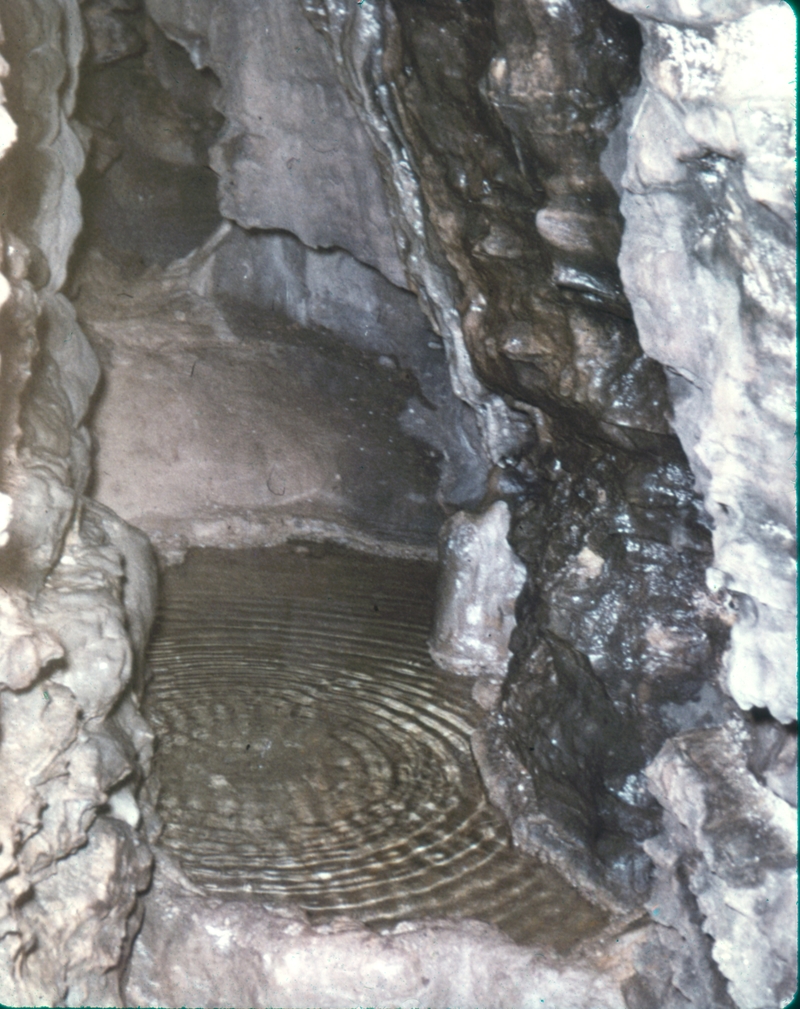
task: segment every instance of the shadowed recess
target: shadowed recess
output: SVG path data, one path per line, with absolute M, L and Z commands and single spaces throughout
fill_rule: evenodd
M 269 550 L 192 550 L 183 566 L 166 571 L 161 614 L 151 647 L 147 713 L 160 738 L 154 769 L 161 784 L 159 808 L 166 825 L 160 844 L 177 856 L 189 878 L 215 896 L 256 899 L 272 906 L 298 905 L 316 922 L 344 914 L 381 929 L 408 918 L 473 917 L 496 924 L 516 941 L 544 943 L 563 952 L 605 925 L 605 914 L 587 902 L 551 868 L 513 850 L 505 823 L 484 798 L 468 740 L 482 713 L 470 696 L 472 681 L 437 670 L 426 649 L 434 605 L 436 569 L 433 564 L 371 557 L 328 545 L 293 545 Z

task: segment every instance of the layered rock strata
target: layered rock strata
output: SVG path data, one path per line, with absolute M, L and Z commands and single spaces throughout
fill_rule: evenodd
M 83 421 L 99 374 L 97 362 L 61 289 L 69 253 L 81 224 L 76 179 L 83 165 L 84 151 L 70 123 L 84 38 L 78 7 L 52 0 L 0 4 L 7 108 L 0 121 L 3 134 L 0 190 L 2 194 L 2 398 L 3 518 L 0 614 L 0 763 L 3 784 L 0 809 L 0 1001 L 8 1005 L 120 1005 L 119 973 L 142 915 L 137 896 L 150 882 L 151 857 L 141 822 L 138 793 L 151 751 L 152 735 L 139 714 L 135 695 L 138 665 L 147 638 L 155 600 L 155 570 L 147 539 L 83 495 L 90 475 L 89 438 Z

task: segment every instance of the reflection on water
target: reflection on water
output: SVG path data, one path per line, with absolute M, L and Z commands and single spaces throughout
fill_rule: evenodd
M 552 943 L 560 952 L 602 927 L 606 918 L 549 868 L 512 850 L 508 828 L 484 797 L 470 751 L 469 734 L 482 714 L 470 697 L 471 681 L 438 671 L 427 655 L 426 642 L 431 623 L 436 572 L 433 564 L 373 557 L 336 548 L 309 545 L 246 551 L 193 550 L 183 566 L 166 571 L 161 617 L 150 649 L 151 682 L 145 708 L 160 738 L 154 769 L 161 782 L 160 812 L 167 824 L 161 844 L 178 857 L 189 878 L 217 896 L 258 899 L 270 905 L 298 904 L 319 922 L 343 913 L 380 928 L 404 918 L 475 917 L 496 924 L 517 941 Z

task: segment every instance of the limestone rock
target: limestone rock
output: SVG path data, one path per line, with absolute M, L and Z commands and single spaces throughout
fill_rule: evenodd
M 80 316 L 106 367 L 106 385 L 95 409 L 94 429 L 99 441 L 94 492 L 101 502 L 150 535 L 162 556 L 174 559 L 193 545 L 235 547 L 276 544 L 297 536 L 330 537 L 384 551 L 434 556 L 441 517 L 439 495 L 476 497 L 481 490 L 477 479 L 458 482 L 464 458 L 481 462 L 476 431 L 471 441 L 458 424 L 463 407 L 449 391 L 442 349 L 427 347 L 431 334 L 420 317 L 407 319 L 404 328 L 392 325 L 392 315 L 409 296 L 344 253 L 332 255 L 342 274 L 350 270 L 375 309 L 386 308 L 386 319 L 376 319 L 369 336 L 351 334 L 352 308 L 325 295 L 330 272 L 299 269 L 294 275 L 300 294 L 288 307 L 327 317 L 340 333 L 296 324 L 253 293 L 253 301 L 225 296 L 238 252 L 258 254 L 246 237 L 241 244 L 201 250 L 172 268 L 125 281 L 128 299 L 115 298 L 121 274 L 102 257 L 91 260 L 83 274 Z M 288 245 L 296 260 L 315 255 L 295 241 Z M 382 302 L 382 284 L 400 299 L 400 306 Z M 417 413 L 433 422 L 413 429 L 406 418 Z
M 77 5 L 51 0 L 0 4 L 8 64 L 9 104 L 20 124 L 16 141 L 0 163 L 4 286 L 3 413 L 0 446 L 4 466 L 3 529 L 0 540 L 2 675 L 0 686 L 0 763 L 3 783 L 0 808 L 0 999 L 5 1004 L 119 1005 L 119 972 L 137 923 L 137 896 L 149 880 L 150 854 L 132 809 L 151 738 L 129 709 L 126 694 L 152 619 L 155 570 L 142 536 L 83 500 L 90 472 L 90 444 L 84 421 L 99 374 L 97 361 L 76 321 L 74 309 L 58 291 L 66 275 L 68 254 L 81 223 L 76 178 L 83 165 L 83 150 L 70 121 L 84 39 Z
M 341 250 L 320 252 L 306 247 L 292 236 L 281 233 L 249 233 L 234 227 L 213 251 L 211 263 L 200 260 L 194 270 L 192 286 L 206 296 L 239 300 L 272 312 L 279 311 L 304 326 L 322 327 L 357 349 L 378 355 L 383 368 L 411 374 L 418 385 L 419 392 L 411 397 L 400 421 L 404 431 L 441 452 L 439 499 L 449 505 L 461 506 L 477 502 L 483 494 L 489 465 L 473 412 L 456 397 L 451 386 L 444 346 L 431 329 L 414 296 L 388 282 L 384 276 Z M 209 271 L 210 279 L 203 283 L 202 276 Z
M 682 733 L 667 742 L 646 772 L 650 789 L 667 811 L 663 833 L 644 845 L 660 867 L 662 879 L 680 877 L 696 897 L 703 929 L 713 937 L 712 955 L 728 982 L 729 993 L 739 1009 L 755 1009 L 786 1004 L 797 987 L 797 880 L 796 863 L 797 827 L 795 811 L 788 803 L 757 782 L 747 767 L 748 735 L 738 719 L 721 726 Z
M 139 0 L 90 0 L 83 5 L 83 16 L 88 35 L 94 62 L 101 64 L 107 64 L 140 53 L 145 45 L 144 35 L 141 29 L 141 12 Z
M 334 0 L 308 1 L 305 10 L 331 42 L 342 78 L 379 151 L 405 266 L 450 351 L 456 391 L 479 409 L 499 411 L 480 384 L 549 409 L 570 410 L 579 425 L 605 424 L 605 435 L 630 444 L 631 430 L 665 434 L 666 389 L 661 371 L 641 354 L 615 264 L 621 226 L 615 193 L 600 170 L 598 153 L 616 121 L 618 96 L 635 82 L 638 45 L 634 24 L 602 5 L 505 2 L 468 9 L 452 4 L 447 15 L 404 5 L 359 8 Z
M 181 0 L 147 0 L 147 12 L 171 38 L 185 45 L 197 67 L 210 66 L 223 85 L 218 107 L 225 117 L 225 127 L 212 151 L 212 166 L 220 177 L 220 208 L 223 215 L 247 228 L 288 230 L 310 248 L 344 248 L 361 261 L 376 267 L 395 284 L 406 286 L 405 275 L 396 253 L 384 197 L 370 142 L 336 78 L 332 57 L 323 40 L 313 31 L 296 3 L 264 4 L 243 0 L 198 4 Z
M 475 290 L 466 295 L 437 233 L 439 223 L 457 221 L 446 209 L 430 214 L 418 154 L 408 133 L 404 111 L 396 102 L 400 53 L 385 59 L 387 30 L 397 39 L 397 25 L 392 6 L 354 8 L 337 0 L 303 3 L 308 18 L 329 41 L 341 85 L 372 142 L 381 171 L 397 247 L 407 277 L 433 327 L 445 344 L 453 389 L 457 395 L 475 410 L 486 454 L 497 464 L 505 453 L 517 449 L 527 433 L 528 421 L 481 381 L 467 345 L 464 313 L 479 319 L 487 306 L 485 294 Z M 445 113 L 441 101 L 464 68 L 460 57 L 458 73 L 451 73 L 444 89 L 438 80 L 432 88 L 442 121 L 431 124 L 435 135 L 454 110 L 451 103 Z M 515 259 L 518 240 L 505 229 L 499 243 L 512 249 L 511 259 Z M 441 62 L 441 53 L 434 47 L 432 59 Z M 444 34 L 435 29 L 438 46 Z M 483 32 L 479 44 L 483 48 L 487 36 Z M 462 126 L 461 114 L 457 112 L 455 122 Z
M 726 719 L 729 705 L 715 682 L 732 617 L 724 587 L 703 584 L 710 557 L 708 524 L 691 489 L 692 475 L 670 429 L 667 383 L 663 371 L 642 353 L 616 266 L 622 224 L 615 193 L 603 171 L 601 155 L 637 81 L 640 37 L 634 22 L 602 5 L 501 2 L 490 7 L 377 5 L 365 8 L 327 0 L 304 3 L 309 17 L 330 42 L 341 78 L 377 147 L 406 269 L 449 353 L 454 389 L 482 415 L 488 444 L 494 406 L 486 388 L 502 391 L 530 423 L 494 453 L 496 483 L 513 510 L 512 545 L 529 567 L 511 650 L 516 653 L 499 708 L 487 721 L 487 735 L 514 752 L 487 773 L 500 790 L 529 795 L 531 802 L 506 810 L 533 849 L 583 865 L 581 879 L 612 902 L 639 901 L 647 891 L 650 867 L 640 843 L 657 828 L 658 810 L 641 773 L 668 736 L 679 729 Z
M 160 856 L 143 928 L 135 946 L 126 983 L 127 1004 L 158 1007 L 272 1004 L 300 1009 L 313 1004 L 338 1009 L 360 1004 L 460 1009 L 478 1005 L 490 1009 L 517 1009 L 524 1005 L 553 1004 L 562 1009 L 617 1009 L 625 1001 L 620 991 L 634 974 L 633 960 L 653 938 L 649 929 L 610 939 L 572 958 L 557 960 L 547 950 L 515 946 L 491 926 L 470 920 L 405 922 L 376 934 L 354 920 L 340 918 L 327 925 L 312 927 L 300 912 L 279 912 L 254 903 L 209 901 L 198 894 L 168 859 Z
M 650 459 L 633 465 L 621 452 L 587 459 L 574 444 L 554 438 L 532 449 L 505 478 L 519 481 L 509 540 L 528 567 L 528 578 L 516 606 L 517 626 L 511 640 L 512 659 L 497 710 L 487 716 L 476 757 L 494 802 L 508 814 L 517 844 L 555 862 L 565 874 L 594 897 L 626 908 L 646 898 L 651 867 L 640 844 L 658 829 L 659 807 L 648 792 L 643 770 L 669 736 L 685 728 L 724 721 L 734 706 L 714 681 L 732 617 L 723 596 L 710 594 L 703 575 L 710 558 L 710 539 L 703 510 L 679 454 L 656 469 Z
M 505 501 L 497 501 L 479 516 L 460 512 L 451 517 L 441 530 L 440 586 L 436 620 L 430 646 L 433 660 L 445 669 L 468 675 L 487 675 L 502 679 L 505 675 L 509 658 L 509 640 L 515 624 L 514 605 L 525 580 L 525 567 L 514 554 L 507 540 L 510 523 L 510 512 Z
M 113 51 L 105 61 L 83 64 L 75 111 L 88 151 L 87 165 L 80 182 L 84 223 L 81 247 L 93 246 L 122 266 L 127 275 L 136 275 L 155 263 L 163 266 L 200 246 L 221 223 L 216 196 L 218 179 L 208 164 L 208 149 L 224 122 L 213 106 L 220 85 L 211 74 L 199 74 L 180 45 L 170 42 L 141 11 L 115 11 L 103 5 L 91 8 L 102 22 L 135 24 L 140 43 L 123 60 Z M 118 290 L 127 290 L 122 279 Z
M 794 451 L 795 436 L 794 151 L 794 13 L 785 2 L 691 6 L 667 2 L 643 10 L 641 4 L 615 0 L 615 5 L 638 15 L 644 39 L 643 81 L 625 130 L 628 141 L 627 167 L 621 182 L 626 225 L 619 265 L 645 352 L 668 367 L 675 425 L 714 523 L 714 578 L 738 597 L 741 615 L 733 630 L 727 663 L 728 688 L 741 707 L 766 707 L 784 723 L 796 718 L 796 601 Z

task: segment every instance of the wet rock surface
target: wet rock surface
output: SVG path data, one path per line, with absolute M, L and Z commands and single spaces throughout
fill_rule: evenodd
M 539 449 L 538 466 L 531 459 L 529 473 L 539 474 L 549 465 L 549 479 L 533 478 L 524 502 L 518 505 L 509 540 L 529 566 L 529 577 L 517 607 L 518 625 L 511 642 L 515 654 L 503 690 L 503 701 L 482 730 L 505 741 L 513 765 L 528 769 L 513 807 L 519 842 L 533 851 L 538 847 L 576 868 L 580 864 L 589 884 L 606 886 L 616 900 L 643 900 L 649 885 L 649 865 L 640 843 L 658 827 L 659 813 L 641 773 L 667 737 L 686 724 L 715 724 L 733 707 L 706 673 L 717 666 L 727 638 L 724 600 L 711 598 L 704 582 L 705 565 L 710 559 L 709 537 L 702 512 L 679 454 L 654 473 L 651 460 L 587 452 L 564 445 L 560 455 L 555 443 Z M 495 741 L 490 779 L 503 772 Z M 530 830 L 524 825 L 528 813 L 533 815 Z
M 646 771 L 649 787 L 666 811 L 662 833 L 644 844 L 658 866 L 654 899 L 666 921 L 681 928 L 680 893 L 687 890 L 696 898 L 704 931 L 713 936 L 712 956 L 729 982 L 727 989 L 736 1006 L 787 1005 L 796 989 L 797 825 L 795 808 L 757 781 L 746 764 L 758 748 L 758 726 L 738 715 L 723 725 L 683 732 L 668 741 Z
M 645 351 L 667 366 L 675 415 L 674 422 L 714 522 L 715 579 L 742 598 L 726 664 L 728 688 L 741 707 L 766 707 L 783 723 L 796 719 L 796 542 L 794 442 L 796 421 L 794 159 L 794 13 L 785 2 L 686 10 L 679 4 L 663 4 L 663 18 L 621 1 L 616 6 L 639 14 L 644 37 L 643 80 L 620 143 L 629 137 L 627 167 L 620 181 L 626 227 L 620 265 Z
M 647 955 L 654 945 L 653 928 L 638 928 L 581 949 L 572 957 L 554 957 L 547 950 L 514 946 L 493 927 L 479 922 L 406 922 L 376 933 L 353 919 L 339 918 L 325 925 L 312 926 L 300 912 L 281 915 L 251 902 L 211 902 L 190 884 L 171 860 L 159 858 L 147 915 L 134 950 L 126 983 L 126 1005 L 162 1007 L 272 1004 L 298 1009 L 314 1004 L 346 1009 L 354 1005 L 425 1006 L 465 1009 L 477 1005 L 500 1009 L 551 1003 L 567 1009 L 617 1009 L 623 1000 L 622 990 L 633 975 L 632 960 Z
M 664 740 L 678 730 L 725 721 L 732 709 L 718 675 L 731 624 L 756 627 L 746 600 L 730 596 L 724 579 L 704 576 L 711 563 L 711 525 L 701 512 L 689 468 L 670 431 L 664 375 L 640 353 L 615 265 L 620 222 L 609 185 L 619 186 L 627 151 L 619 136 L 630 127 L 630 96 L 637 83 L 638 28 L 601 5 L 384 5 L 362 15 L 334 2 L 305 7 L 334 47 L 342 77 L 390 166 L 385 175 L 406 240 L 401 246 L 407 266 L 441 331 L 468 349 L 476 373 L 489 386 L 535 406 L 528 448 L 499 455 L 492 491 L 512 502 L 517 524 L 511 543 L 528 564 L 529 580 L 518 606 L 519 626 L 503 706 L 475 738 L 476 753 L 493 799 L 508 812 L 518 839 L 572 867 L 587 887 L 616 904 L 644 900 L 653 870 L 642 844 L 658 828 L 659 812 L 642 773 Z M 699 1005 L 723 989 L 702 943 L 689 973 L 706 978 L 687 995 Z M 659 58 L 681 78 L 687 51 L 654 47 L 646 74 Z M 665 232 L 655 227 L 648 234 L 661 264 L 668 262 Z M 632 244 L 627 277 L 645 277 L 641 248 Z M 639 161 L 658 156 L 658 136 L 641 135 Z M 670 304 L 688 310 L 694 302 L 671 288 Z M 669 338 L 695 331 L 676 319 Z M 721 399 L 715 415 L 721 429 L 727 422 Z M 651 35 L 673 30 L 649 20 Z M 761 263 L 779 261 L 762 244 Z M 761 606 L 764 629 L 778 627 Z M 427 262 L 413 236 L 424 234 Z M 784 547 L 769 554 L 780 567 Z M 680 998 L 673 974 L 670 998 Z M 780 632 L 764 648 L 779 647 Z
M 626 438 L 617 428 L 666 433 L 666 389 L 662 372 L 641 354 L 615 265 L 621 227 L 616 195 L 599 167 L 599 155 L 618 117 L 618 98 L 636 83 L 639 40 L 635 24 L 601 3 L 560 5 L 557 11 L 538 4 L 412 4 L 374 7 L 367 14 L 333 2 L 305 9 L 331 40 L 344 78 L 392 171 L 385 174 L 406 239 L 401 251 L 409 274 L 431 304 L 442 329 L 458 327 L 452 338 L 467 348 L 476 374 L 491 389 L 572 413 L 576 425 L 605 423 L 610 437 Z M 408 191 L 414 186 L 424 212 L 414 219 Z M 425 235 L 426 252 L 417 251 L 414 233 Z M 458 323 L 440 317 L 455 310 Z
M 517 657 L 504 693 L 506 709 L 486 731 L 512 741 L 524 768 L 543 781 L 520 823 L 539 810 L 548 827 L 527 837 L 541 852 L 584 862 L 586 885 L 605 887 L 610 901 L 637 902 L 648 892 L 649 861 L 639 845 L 657 825 L 658 811 L 640 775 L 676 723 L 720 717 L 726 705 L 714 681 L 731 619 L 724 596 L 712 599 L 704 578 L 711 560 L 709 530 L 693 494 L 691 472 L 668 426 L 664 375 L 639 349 L 615 264 L 621 225 L 613 189 L 600 168 L 599 156 L 618 118 L 620 97 L 637 83 L 638 34 L 635 25 L 602 5 L 466 7 L 454 4 L 376 8 L 364 17 L 334 4 L 309 11 L 339 56 L 344 82 L 358 95 L 366 118 L 386 115 L 408 155 L 424 201 L 426 234 L 450 285 L 426 289 L 409 244 L 406 267 L 431 299 L 450 297 L 477 374 L 488 385 L 532 406 L 527 449 L 509 451 L 498 462 L 492 492 L 513 504 L 512 546 L 528 565 L 528 583 L 518 607 Z M 587 734 L 577 712 L 591 711 L 595 727 Z M 391 180 L 402 208 L 403 198 L 396 171 Z M 602 52 L 604 73 L 591 69 Z

